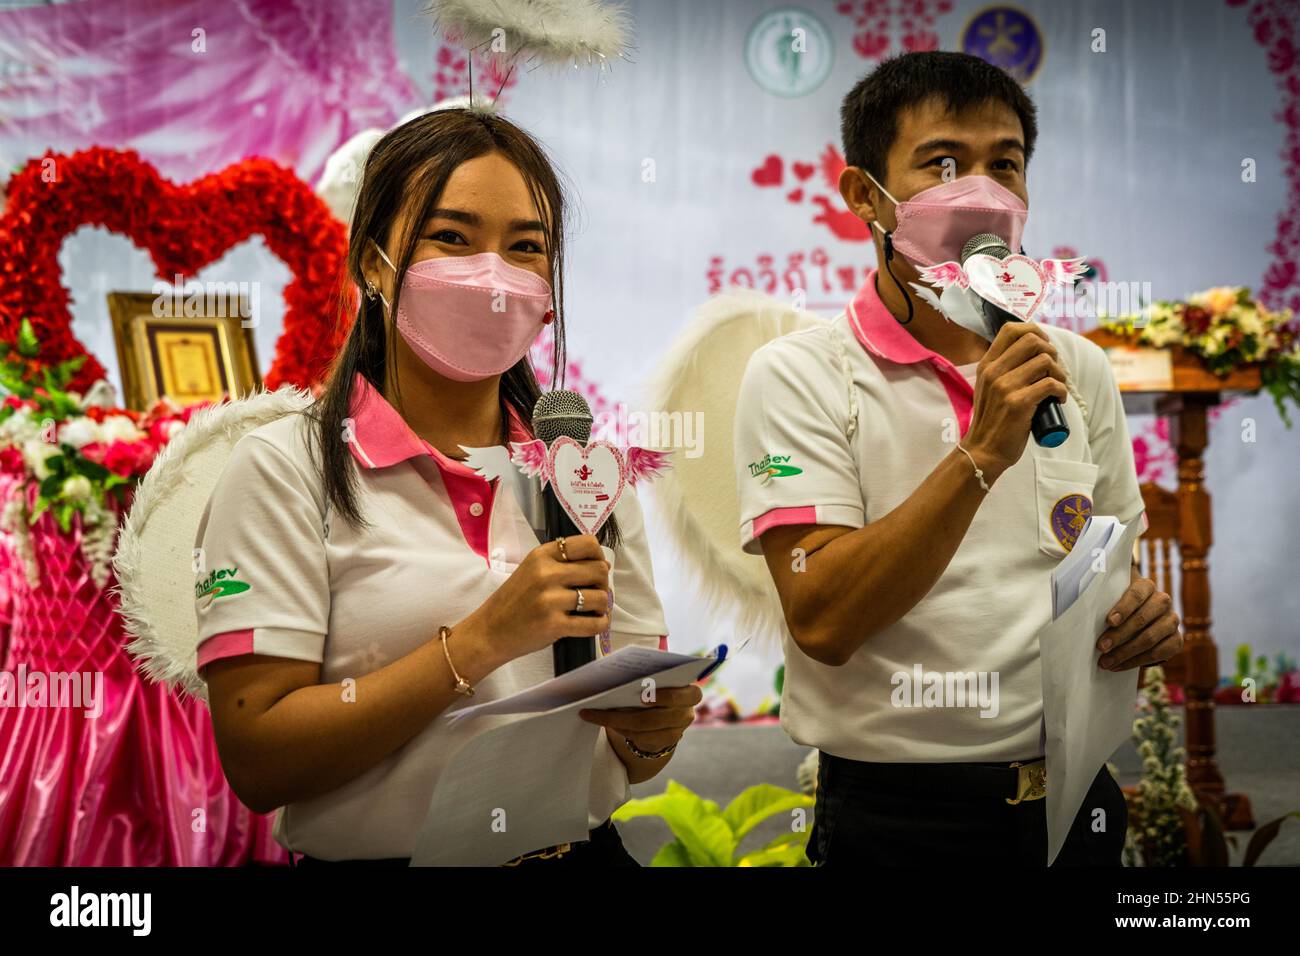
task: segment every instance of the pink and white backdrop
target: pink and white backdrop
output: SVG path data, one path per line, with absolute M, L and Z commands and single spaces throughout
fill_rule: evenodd
M 1077 249 L 1114 281 L 1148 283 L 1156 298 L 1175 298 L 1212 285 L 1247 284 L 1270 306 L 1300 309 L 1300 7 L 1298 0 L 1204 0 L 980 3 L 963 0 L 632 0 L 637 49 L 602 79 L 588 71 L 516 71 L 502 90 L 505 113 L 540 136 L 570 179 L 579 205 L 569 269 L 570 374 L 599 411 L 637 403 L 647 373 L 702 299 L 733 281 L 784 296 L 805 288 L 810 306 L 827 314 L 838 310 L 875 258 L 861 224 L 842 210 L 832 184 L 839 165 L 838 106 L 848 88 L 885 56 L 911 49 L 964 49 L 1000 58 L 1023 74 L 1040 111 L 1040 142 L 1030 169 L 1031 214 L 1024 245 L 1035 256 Z M 76 0 L 50 4 L 9 3 L 0 15 L 0 171 L 36 155 L 97 145 L 135 149 L 173 180 L 188 181 L 250 155 L 270 156 L 314 183 L 330 151 L 355 133 L 465 90 L 465 53 L 435 34 L 416 0 Z M 1216 415 L 1206 472 L 1215 497 L 1214 630 L 1228 669 L 1238 643 L 1269 656 L 1300 653 L 1300 591 L 1292 585 L 1300 553 L 1290 519 L 1300 508 L 1300 433 L 1286 431 L 1266 397 L 1234 401 Z M 74 305 L 74 332 L 117 377 L 105 292 L 149 289 L 155 281 L 147 255 L 120 237 L 87 227 L 67 239 L 60 259 Z M 646 496 L 658 578 L 675 650 L 739 639 L 731 622 L 708 616 L 660 531 L 651 488 Z M 265 364 L 279 335 L 287 270 L 257 239 L 235 249 L 196 278 L 260 283 L 259 353 Z M 744 712 L 770 695 L 776 649 L 755 648 L 734 662 L 725 680 Z M 1151 415 L 1131 419 L 1141 478 L 1173 485 L 1172 459 L 1165 433 Z M 773 30 L 805 29 L 810 52 L 797 70 L 773 51 Z M 476 85 L 496 87 L 495 64 L 475 60 Z M 1247 417 L 1259 424 L 1255 444 L 1239 439 Z M 1247 158 L 1257 165 L 1255 182 L 1242 181 Z M 707 431 L 703 449 L 730 437 Z M 1098 30 L 1104 30 L 1105 52 L 1094 52 Z

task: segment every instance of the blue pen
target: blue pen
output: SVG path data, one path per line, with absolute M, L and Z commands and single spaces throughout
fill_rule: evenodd
M 698 677 L 697 681 L 703 680 L 711 674 L 725 661 L 728 649 L 726 644 L 720 644 L 715 651 L 715 658 Z

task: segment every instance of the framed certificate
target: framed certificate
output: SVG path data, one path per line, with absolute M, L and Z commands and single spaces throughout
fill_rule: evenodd
M 143 412 L 164 396 L 180 407 L 202 401 L 220 401 L 224 396 L 241 397 L 261 386 L 251 328 L 244 327 L 241 316 L 247 313 L 242 297 L 234 308 L 218 310 L 225 314 L 192 316 L 167 314 L 157 308 L 158 294 L 111 292 L 107 298 L 117 346 L 125 406 Z

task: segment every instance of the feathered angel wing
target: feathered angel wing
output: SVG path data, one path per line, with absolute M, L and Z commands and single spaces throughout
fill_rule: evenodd
M 511 460 L 511 454 L 503 446 L 477 447 L 458 446 L 467 454 L 465 464 L 484 478 L 490 481 L 507 475 L 516 469 Z
M 991 342 L 996 336 L 997 328 L 985 314 L 979 296 L 970 288 L 963 288 L 954 285 L 945 289 L 940 297 L 940 311 L 950 320 L 976 333 Z
M 194 599 L 194 544 L 207 502 L 236 443 L 250 430 L 310 406 L 311 394 L 289 386 L 273 392 L 264 392 L 200 409 L 163 449 L 135 491 L 130 510 L 125 517 L 113 561 L 120 607 L 130 641 L 126 648 L 147 676 L 204 701 L 208 686 L 197 674 L 198 625 Z
M 949 261 L 921 269 L 919 273 L 924 280 L 941 289 L 945 289 L 952 285 L 956 285 L 964 290 L 969 284 L 969 278 L 958 262 Z
M 671 466 L 671 452 L 657 451 L 630 445 L 625 451 L 628 481 L 634 485 L 641 479 L 649 480 L 664 471 Z
M 955 284 L 944 288 L 941 295 L 936 295 L 934 291 L 918 284 L 908 283 L 921 298 L 949 320 L 982 336 L 991 341 L 995 334 L 983 312 L 977 305 L 977 298 L 970 288 Z
M 527 442 L 511 442 L 512 451 L 510 459 L 519 469 L 523 474 L 529 477 L 540 477 L 544 488 L 548 480 L 546 472 L 547 445 L 537 438 Z
M 908 282 L 909 286 L 917 293 L 919 297 L 937 311 L 943 313 L 943 308 L 940 302 L 939 296 L 931 289 L 916 283 Z
M 1083 275 L 1090 268 L 1081 256 L 1067 259 L 1043 259 L 1040 264 L 1046 281 L 1050 283 L 1065 285 L 1070 283 L 1076 278 Z
M 461 449 L 467 453 L 466 465 L 488 480 L 501 479 L 500 487 L 509 489 L 523 513 L 529 520 L 530 524 L 534 523 L 537 486 L 533 479 L 538 472 L 524 468 L 516 457 L 517 452 L 510 452 L 503 446 L 493 446 L 482 448 L 472 448 L 461 445 Z M 527 443 L 512 443 L 512 447 L 518 448 L 522 445 L 540 445 L 541 462 L 545 461 L 546 448 L 542 442 L 535 440 Z M 535 460 L 537 453 L 529 450 L 529 460 Z
M 692 409 L 708 424 L 709 435 L 720 436 L 708 442 L 706 453 L 676 455 L 672 468 L 653 482 L 652 502 L 689 575 L 709 608 L 734 620 L 738 633 L 750 633 L 778 640 L 785 630 L 779 599 L 762 556 L 744 554 L 740 545 L 740 507 L 732 435 L 740 382 L 750 356 L 766 342 L 795 331 L 826 324 L 819 316 L 792 308 L 789 303 L 748 289 L 719 294 L 701 305 L 656 368 L 644 407 L 658 409 Z

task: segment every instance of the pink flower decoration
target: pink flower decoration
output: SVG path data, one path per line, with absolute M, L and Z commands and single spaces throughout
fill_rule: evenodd
M 129 477 L 145 474 L 157 452 L 156 446 L 148 441 L 129 442 L 115 441 L 107 446 L 99 463 L 114 473 Z
M 1300 702 L 1300 671 L 1291 671 L 1280 675 L 1275 696 L 1275 703 L 1295 703 Z
M 11 446 L 0 450 L 0 472 L 8 474 L 22 475 L 25 471 L 25 466 L 22 454 L 16 447 Z

